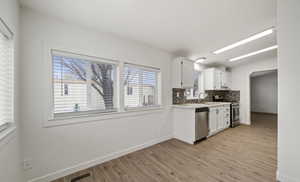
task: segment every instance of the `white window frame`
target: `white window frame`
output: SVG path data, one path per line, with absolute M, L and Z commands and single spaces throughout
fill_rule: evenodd
M 82 54 L 65 51 L 60 50 L 56 49 L 50 49 L 50 54 L 51 62 L 50 60 L 51 72 L 51 79 L 50 77 L 51 83 L 51 91 L 50 98 L 51 96 L 50 107 L 50 115 L 49 119 L 52 120 L 56 118 L 75 117 L 81 116 L 85 116 L 91 114 L 102 114 L 106 113 L 117 112 L 119 111 L 117 98 L 118 100 L 118 73 L 117 75 L 118 70 L 119 62 L 110 59 L 91 56 L 84 55 Z M 113 102 L 116 107 L 116 109 L 108 111 L 102 110 L 98 110 L 80 111 L 76 112 L 58 113 L 54 113 L 54 100 L 53 73 L 53 62 L 52 57 L 53 55 L 69 57 L 70 58 L 80 59 L 95 63 L 101 62 L 100 63 L 112 64 L 115 66 L 115 70 L 114 77 L 115 78 L 114 83 L 114 95 Z
M 15 65 L 14 56 L 14 34 L 9 27 L 1 17 L 0 18 L 0 34 L 1 34 L 5 37 L 6 37 L 10 45 L 12 53 L 11 62 L 12 60 L 11 67 L 11 80 L 10 80 L 12 85 L 11 94 L 11 110 L 12 108 L 11 115 L 11 120 L 9 121 L 7 121 L 1 125 L 0 126 L 0 140 L 4 138 L 11 133 L 16 129 L 14 117 L 14 66 L 15 68 L 14 63 Z
M 159 68 L 148 66 L 137 64 L 126 62 L 124 64 L 124 68 L 127 64 L 130 67 L 156 72 L 156 77 L 157 77 L 156 81 L 155 98 L 155 105 L 146 106 L 130 107 L 126 107 L 125 104 L 125 98 L 124 96 L 126 92 L 125 90 L 122 94 L 123 104 L 124 111 L 128 111 L 145 110 L 153 108 L 158 108 L 162 107 L 161 96 L 161 72 L 160 68 Z M 124 83 L 124 79 L 122 76 L 122 83 Z M 124 74 L 124 70 L 122 70 L 122 75 Z M 124 87 L 124 84 L 122 84 L 121 87 Z
M 198 80 L 198 87 L 197 92 L 198 90 L 198 95 L 196 96 L 194 96 L 192 92 L 194 91 L 194 87 L 188 88 L 185 89 L 190 91 L 192 95 L 186 97 L 188 98 L 185 99 L 190 100 L 199 99 L 199 94 L 204 92 L 203 89 L 203 81 L 204 83 L 203 78 L 203 72 L 199 71 L 195 71 L 197 72 Z
M 123 62 L 115 59 L 104 58 L 96 54 L 98 52 L 88 52 L 77 47 L 73 47 L 69 45 L 64 45 L 53 43 L 48 43 L 42 42 L 44 52 L 43 56 L 45 61 L 43 62 L 44 76 L 45 81 L 43 88 L 45 89 L 42 93 L 43 97 L 48 99 L 43 105 L 44 109 L 44 118 L 43 127 L 49 128 L 50 127 L 54 127 L 72 124 L 100 121 L 110 119 L 115 119 L 149 114 L 163 111 L 164 107 L 162 104 L 161 93 L 162 95 L 161 86 L 162 79 L 161 77 L 162 73 L 160 70 L 158 83 L 157 88 L 159 94 L 155 95 L 159 96 L 158 101 L 159 105 L 154 107 L 145 107 L 125 110 L 124 105 L 124 93 L 123 80 L 123 69 L 125 63 L 134 64 L 129 61 Z M 104 59 L 109 61 L 106 63 L 114 63 L 116 66 L 116 76 L 114 94 L 114 102 L 118 108 L 118 110 L 114 112 L 108 112 L 86 111 L 69 113 L 57 115 L 58 114 L 54 115 L 53 109 L 54 104 L 53 89 L 52 60 L 52 56 L 51 51 L 53 50 L 60 51 L 77 55 L 82 59 L 86 59 L 86 57 L 90 57 L 92 59 L 101 60 L 102 63 Z M 151 68 L 150 66 L 140 65 L 138 66 L 142 66 Z M 83 58 L 79 56 L 85 56 Z

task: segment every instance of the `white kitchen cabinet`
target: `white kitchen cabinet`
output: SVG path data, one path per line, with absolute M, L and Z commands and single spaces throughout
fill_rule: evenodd
M 229 104 L 225 104 L 220 106 L 214 107 L 210 107 L 209 110 L 209 136 L 213 135 L 227 128 L 229 128 L 230 124 L 230 106 Z
M 172 73 L 173 85 L 172 83 L 173 88 L 192 88 L 194 85 L 194 62 L 185 58 L 175 58 L 177 59 L 173 60 Z
M 196 123 L 197 115 L 194 110 L 198 107 L 183 105 L 174 105 L 172 108 L 172 114 L 171 114 L 173 125 L 173 136 L 177 139 L 185 142 L 193 145 L 196 140 L 197 142 L 197 125 Z M 230 103 L 219 103 L 215 104 L 211 104 L 204 106 L 199 106 L 201 107 L 209 107 L 208 124 L 208 137 L 209 137 L 229 127 L 230 123 Z M 206 125 L 205 127 L 204 129 L 206 129 Z M 199 104 L 202 105 L 204 104 Z
M 205 69 L 204 72 L 204 89 L 207 90 L 215 90 L 216 87 L 215 84 L 216 86 L 215 81 L 215 75 L 214 75 L 215 73 L 213 68 L 208 68 L 210 69 Z
M 176 108 L 176 107 L 172 109 L 173 130 L 173 137 L 177 139 L 185 142 L 193 145 L 196 139 L 195 118 L 195 109 L 189 108 L 191 109 L 181 108 Z
M 229 74 L 226 70 L 225 68 L 209 68 L 204 70 L 204 86 L 205 90 L 218 90 L 227 89 L 229 86 Z
M 224 116 L 224 112 L 223 114 L 224 110 L 223 107 L 218 107 L 217 112 L 218 121 L 218 125 L 217 130 L 219 131 L 225 129 Z
M 223 67 L 220 71 L 221 76 L 220 74 L 221 85 L 221 89 L 225 89 L 230 88 L 231 85 L 229 84 L 231 83 L 230 80 L 231 80 L 230 77 L 230 72 L 228 71 L 224 68 Z
M 223 111 L 224 117 L 225 128 L 229 128 L 230 126 L 230 106 L 228 105 L 226 106 L 225 106 Z
M 210 135 L 215 133 L 217 132 L 218 124 L 218 119 L 217 108 L 210 108 L 209 111 L 209 133 Z

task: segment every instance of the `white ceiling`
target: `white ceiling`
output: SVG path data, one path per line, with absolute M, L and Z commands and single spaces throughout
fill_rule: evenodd
M 109 32 L 130 39 L 142 42 L 180 56 L 186 56 L 193 59 L 197 57 L 205 56 L 208 57 L 207 63 L 211 63 L 215 62 L 232 65 L 226 61 L 230 58 L 261 49 L 276 44 L 276 35 L 269 36 L 217 56 L 213 55 L 212 51 L 223 47 L 274 26 L 276 22 L 276 0 L 75 0 L 20 0 L 21 4 L 32 9 L 69 22 L 96 29 L 102 32 Z M 273 55 L 277 52 L 273 50 Z

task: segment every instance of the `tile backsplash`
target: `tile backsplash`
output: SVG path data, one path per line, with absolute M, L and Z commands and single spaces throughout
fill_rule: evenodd
M 209 95 L 203 100 L 205 101 L 210 102 L 217 101 L 213 98 L 217 98 L 222 99 L 219 101 L 230 102 L 239 102 L 240 100 L 240 91 L 230 90 L 208 90 L 204 91 Z M 197 99 L 188 100 L 184 95 L 185 89 L 179 88 L 173 88 L 172 91 L 173 100 L 173 104 L 177 104 L 194 103 L 198 103 L 201 101 Z
M 179 88 L 173 88 L 172 91 L 173 104 L 183 104 L 185 103 L 185 99 L 186 99 L 184 95 L 185 89 Z
M 214 98 L 214 96 L 219 96 L 220 99 L 221 97 L 224 102 L 239 102 L 240 100 L 240 91 L 230 90 L 206 90 L 205 92 L 208 94 L 207 99 L 207 100 L 211 101 L 215 101 Z

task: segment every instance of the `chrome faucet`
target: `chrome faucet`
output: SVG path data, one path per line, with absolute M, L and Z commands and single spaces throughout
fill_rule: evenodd
M 198 96 L 198 99 L 201 104 L 204 100 L 208 95 L 208 94 L 204 92 L 200 92 Z

